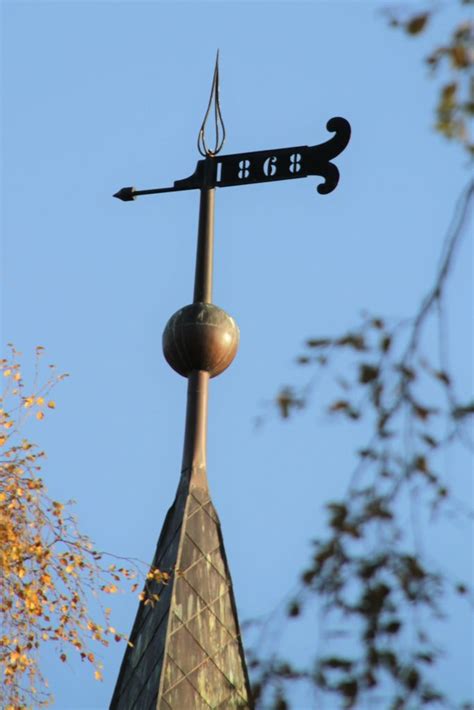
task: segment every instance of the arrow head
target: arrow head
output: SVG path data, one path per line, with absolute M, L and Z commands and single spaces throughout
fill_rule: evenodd
M 135 199 L 134 192 L 134 188 L 132 187 L 126 187 L 121 189 L 116 193 L 113 196 L 123 201 L 131 201 Z

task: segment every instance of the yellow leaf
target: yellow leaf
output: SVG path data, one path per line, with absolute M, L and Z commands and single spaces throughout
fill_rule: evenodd
M 6 378 L 7 377 L 11 375 L 11 369 L 6 369 L 7 370 L 4 370 L 3 374 Z
M 56 406 L 55 402 L 51 400 L 52 401 L 49 401 L 47 405 L 50 409 L 54 409 Z
M 3 435 L 0 435 L 0 446 L 4 445 L 7 439 L 7 437 Z
M 8 422 L 4 424 L 4 428 L 9 429 L 14 425 L 14 422 L 12 421 L 8 421 Z
M 24 407 L 27 408 L 31 407 L 34 401 L 34 397 L 30 397 L 32 396 L 26 398 L 24 403 Z
M 15 381 L 19 381 L 21 379 L 21 375 L 19 372 L 14 375 L 14 379 Z
M 113 584 L 109 585 L 107 585 L 102 588 L 103 591 L 110 594 L 116 593 L 118 590 L 117 586 Z
M 36 401 L 37 405 L 39 405 L 40 406 L 44 404 L 44 398 L 40 396 L 41 397 L 37 397 Z
M 451 49 L 451 56 L 452 62 L 455 68 L 459 69 L 463 69 L 469 67 L 470 63 L 470 57 L 468 49 L 462 45 L 458 44 Z
M 96 670 L 94 674 L 95 679 L 99 681 L 100 681 L 104 678 L 103 677 L 100 671 Z
M 44 417 L 44 413 L 42 411 L 38 411 L 40 412 L 37 412 L 36 417 L 38 420 L 42 420 Z
M 4 492 L 0 492 L 0 502 L 4 502 L 5 501 L 7 497 L 5 493 Z

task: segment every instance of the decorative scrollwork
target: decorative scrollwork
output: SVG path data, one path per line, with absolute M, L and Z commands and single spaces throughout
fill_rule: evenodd
M 312 165 L 308 174 L 312 174 L 319 175 L 325 178 L 325 182 L 317 186 L 317 190 L 319 194 L 327 194 L 333 191 L 337 186 L 339 179 L 339 169 L 330 161 L 341 153 L 345 149 L 349 142 L 351 134 L 351 128 L 349 122 L 345 119 L 341 117 L 334 117 L 329 120 L 326 125 L 327 130 L 336 134 L 328 141 L 310 148 Z

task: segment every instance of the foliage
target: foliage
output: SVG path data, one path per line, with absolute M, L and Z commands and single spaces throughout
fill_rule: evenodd
M 467 16 L 468 6 L 473 4 L 473 0 L 462 0 L 460 4 L 466 6 L 466 17 L 454 27 L 446 43 L 434 49 L 426 58 L 426 62 L 432 76 L 442 77 L 435 112 L 436 116 L 435 129 L 445 137 L 460 143 L 470 155 L 474 155 L 474 144 L 469 128 L 474 116 L 474 23 L 471 15 Z M 438 13 L 442 10 L 442 6 L 432 6 L 414 14 L 410 12 L 403 18 L 399 9 L 396 13 L 392 10 L 387 11 L 391 27 L 402 28 L 409 36 L 417 36 L 428 29 Z
M 330 374 L 333 385 L 331 397 L 322 406 L 326 415 L 357 429 L 361 443 L 345 494 L 327 504 L 327 528 L 313 543 L 312 556 L 286 609 L 286 619 L 308 625 L 316 607 L 319 627 L 315 629 L 314 657 L 300 667 L 273 651 L 267 655 L 257 647 L 249 654 L 257 706 L 282 710 L 291 706 L 288 692 L 295 683 L 304 683 L 322 698 L 331 698 L 329 708 L 381 707 L 396 710 L 431 706 L 454 707 L 436 684 L 436 667 L 442 653 L 432 632 L 432 620 L 442 618 L 447 599 L 455 593 L 472 604 L 473 594 L 464 580 L 453 580 L 433 560 L 422 533 L 428 520 L 444 515 L 472 519 L 472 514 L 452 493 L 444 456 L 450 446 L 474 448 L 467 429 L 474 413 L 474 396 L 458 396 L 454 378 L 447 361 L 444 309 L 447 282 L 466 227 L 469 210 L 474 198 L 474 181 L 463 190 L 441 254 L 439 269 L 430 289 L 412 318 L 397 323 L 380 316 L 365 315 L 353 329 L 340 335 L 308 339 L 298 362 L 312 373 L 305 387 L 285 386 L 274 400 L 282 419 L 293 417 L 313 400 L 313 383 Z M 442 78 L 436 111 L 436 131 L 460 143 L 471 155 L 474 151 L 467 124 L 474 111 L 474 85 L 472 77 L 474 28 L 465 20 L 455 27 L 447 44 L 435 49 L 427 59 L 428 66 Z M 389 13 L 391 24 L 415 37 L 427 29 L 438 8 L 412 14 Z M 433 346 L 433 330 L 437 330 L 437 345 Z
M 0 411 L 0 610 L 2 617 L 0 636 L 0 667 L 4 680 L 0 694 L 0 706 L 8 710 L 48 704 L 52 699 L 39 665 L 40 645 L 53 644 L 61 662 L 67 662 L 69 652 L 77 652 L 82 660 L 90 664 L 97 680 L 102 680 L 102 664 L 90 647 L 94 641 L 105 647 L 111 638 L 117 641 L 126 638 L 110 624 L 110 609 L 102 605 L 101 596 L 118 593 L 120 581 L 130 580 L 134 592 L 138 587 L 136 579 L 141 567 L 139 563 L 127 560 L 127 566 L 104 565 L 103 553 L 96 551 L 88 537 L 81 533 L 71 510 L 72 500 L 64 504 L 48 497 L 40 472 L 46 454 L 23 435 L 28 419 L 33 417 L 40 422 L 57 407 L 50 397 L 51 389 L 67 375 L 57 375 L 54 368 L 44 384 L 39 384 L 40 360 L 44 348 L 38 347 L 36 353 L 36 372 L 33 385 L 29 389 L 25 384 L 20 367 L 19 355 L 12 346 L 10 358 L 0 360 L 0 369 L 5 386 Z M 147 578 L 166 581 L 167 575 L 151 568 Z M 97 602 L 97 613 L 91 612 L 88 606 L 92 594 Z M 146 588 L 139 597 L 147 603 L 152 603 Z
M 420 708 L 435 703 L 448 706 L 448 700 L 433 683 L 433 668 L 441 653 L 429 632 L 430 620 L 442 615 L 443 601 L 451 591 L 472 600 L 474 595 L 463 580 L 452 581 L 434 563 L 422 543 L 423 522 L 430 516 L 452 513 L 471 516 L 451 495 L 448 472 L 440 472 L 441 453 L 457 444 L 472 446 L 467 425 L 474 412 L 474 398 L 459 399 L 446 363 L 442 310 L 447 278 L 466 226 L 466 213 L 474 197 L 474 183 L 469 184 L 460 201 L 436 278 L 414 319 L 391 325 L 383 318 L 366 316 L 356 328 L 340 336 L 309 339 L 299 361 L 305 367 L 332 373 L 338 393 L 324 407 L 329 416 L 340 418 L 368 433 L 364 445 L 356 452 L 357 460 L 345 496 L 327 504 L 328 525 L 326 534 L 313 542 L 313 556 L 287 609 L 288 618 L 298 618 L 315 600 L 320 607 L 325 649 L 310 667 L 298 668 L 276 656 L 264 660 L 254 655 L 251 665 L 255 670 L 257 700 L 268 702 L 272 697 L 274 708 L 287 707 L 284 690 L 289 681 L 306 681 L 323 693 L 335 695 L 343 708 L 364 707 L 369 697 L 385 693 L 384 709 Z M 306 406 L 311 398 L 311 388 L 283 387 L 276 400 L 282 418 L 289 418 Z M 424 337 L 434 318 L 440 331 L 437 363 L 422 354 Z

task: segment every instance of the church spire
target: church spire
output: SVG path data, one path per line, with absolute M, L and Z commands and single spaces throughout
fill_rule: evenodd
M 225 553 L 219 520 L 210 497 L 206 471 L 206 439 L 209 378 L 218 375 L 232 362 L 238 347 L 239 329 L 231 317 L 212 303 L 212 286 L 215 188 L 203 186 L 201 192 L 194 294 L 193 303 L 179 310 L 169 321 L 163 335 L 164 354 L 171 367 L 188 379 L 187 411 L 182 469 L 176 498 L 167 515 L 157 546 L 152 568 L 172 572 L 167 584 L 148 582 L 147 596 L 155 593 L 159 598 L 155 605 L 140 603 L 130 639 L 132 646 L 127 648 L 111 703 L 111 710 L 165 710 L 251 708 L 250 691 L 231 580 Z M 211 99 L 200 133 L 201 142 L 205 146 L 204 130 L 213 97 L 216 103 L 216 116 L 220 116 L 218 84 L 218 66 L 216 62 Z M 217 132 L 215 150 L 206 153 L 204 176 L 222 144 Z
M 232 587 L 219 521 L 209 494 L 206 470 L 206 440 L 209 379 L 219 374 L 229 366 L 236 354 L 239 337 L 238 327 L 230 316 L 212 303 L 212 284 L 215 188 L 302 178 L 313 175 L 324 178 L 317 188 L 320 194 L 330 194 L 338 184 L 339 172 L 332 160 L 344 150 L 350 138 L 350 124 L 342 117 L 333 117 L 325 126 L 335 135 L 322 144 L 225 155 L 219 155 L 225 136 L 219 101 L 219 70 L 216 62 L 210 100 L 198 138 L 198 147 L 203 157 L 190 177 L 175 181 L 172 187 L 136 190 L 132 187 L 121 188 L 114 196 L 123 201 L 133 201 L 137 196 L 200 189 L 200 205 L 194 295 L 193 303 L 179 310 L 168 322 L 163 335 L 164 354 L 171 367 L 188 379 L 187 411 L 182 471 L 175 500 L 167 515 L 159 540 L 152 568 L 171 573 L 167 585 L 153 579 L 147 582 L 146 595 L 160 597 L 156 604 L 148 604 L 146 597 L 140 604 L 111 703 L 111 710 L 226 710 L 230 708 L 252 708 L 252 702 Z M 206 134 L 206 124 L 212 112 L 215 120 L 215 145 L 210 149 Z

